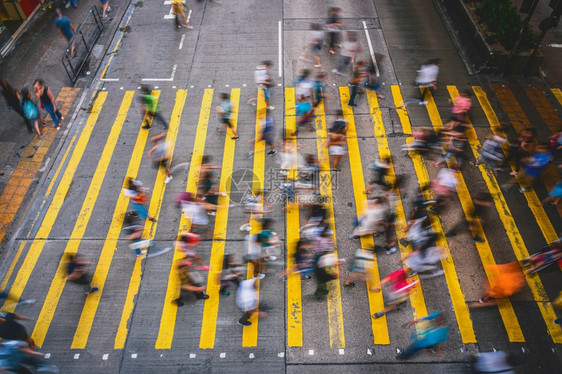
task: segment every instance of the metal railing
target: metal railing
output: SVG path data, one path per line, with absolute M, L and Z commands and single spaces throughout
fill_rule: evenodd
M 96 7 L 94 5 L 90 10 L 82 23 L 77 30 L 76 33 L 70 41 L 68 46 L 62 58 L 63 65 L 72 83 L 75 83 L 81 71 L 88 60 L 95 45 L 104 27 L 99 13 Z

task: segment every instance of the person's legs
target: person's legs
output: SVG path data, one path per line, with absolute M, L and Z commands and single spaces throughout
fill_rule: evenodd
M 416 340 L 409 346 L 403 351 L 398 354 L 398 358 L 403 359 L 407 359 L 411 357 L 416 353 L 424 348 L 420 346 L 418 341 Z
M 358 85 L 355 84 L 351 84 L 350 87 L 351 92 L 350 93 L 350 97 L 349 99 L 348 106 L 356 106 L 356 104 L 354 102 L 355 98 L 357 94 L 358 89 Z
M 56 114 L 55 113 L 52 103 L 49 103 L 43 102 L 43 106 L 45 110 L 51 116 L 53 123 L 55 127 L 58 127 L 60 123 L 59 118 L 60 117 Z M 59 113 L 57 109 L 58 114 L 60 114 L 60 111 Z
M 338 170 L 339 162 L 342 157 L 341 155 L 334 155 L 333 158 L 333 168 L 334 170 Z
M 153 116 L 154 118 L 161 122 L 166 130 L 168 129 L 168 124 L 165 118 L 164 118 L 160 112 L 155 112 Z
M 248 321 L 254 313 L 256 309 L 252 309 L 254 310 L 246 311 L 245 312 L 238 322 L 240 324 L 249 326 L 251 323 Z

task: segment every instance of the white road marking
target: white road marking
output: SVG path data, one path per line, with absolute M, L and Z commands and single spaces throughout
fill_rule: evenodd
M 562 44 L 549 44 L 550 47 L 558 48 L 562 48 Z
M 314 350 L 309 350 L 308 354 L 309 352 L 309 355 L 314 355 Z
M 174 79 L 175 73 L 177 68 L 177 64 L 176 63 L 173 67 L 172 71 L 171 76 L 170 78 L 143 78 L 142 81 L 173 81 Z
M 370 36 L 368 32 L 367 26 L 365 21 L 361 21 L 363 22 L 364 29 L 367 39 L 370 52 L 370 53 L 374 67 L 375 67 L 376 75 L 378 78 L 380 75 L 380 73 L 377 65 L 373 48 Z
M 254 353 L 250 353 L 249 356 L 250 359 L 256 358 L 255 357 Z
M 184 40 L 185 38 L 185 34 L 183 34 L 180 42 L 178 50 L 179 49 L 181 50 L 183 47 Z
M 187 16 L 187 21 L 189 24 L 191 16 L 192 12 L 192 10 L 190 9 Z
M 278 357 L 282 357 L 280 358 L 284 357 L 284 352 L 280 352 L 279 354 L 278 352 Z
M 278 21 L 278 73 L 279 77 L 282 77 L 282 21 Z
M 344 355 L 344 349 L 339 349 L 339 355 Z
M 52 356 L 51 355 L 50 353 L 46 353 L 44 356 L 45 359 L 48 359 Z
M 367 349 L 367 354 L 369 355 L 373 355 L 373 350 L 371 349 Z
M 224 353 L 220 353 L 220 358 L 225 358 L 226 357 L 226 353 L 222 352 Z
M 45 165 L 37 171 L 42 172 L 44 172 L 46 170 L 47 166 L 49 163 L 51 159 L 50 157 L 45 161 Z
M 195 358 L 196 356 L 197 355 L 192 353 L 188 356 L 191 358 Z
M 81 354 L 75 354 L 74 357 L 75 360 L 79 359 L 80 355 Z
M 125 87 L 120 87 L 120 90 L 123 90 L 124 88 Z
M 176 89 L 176 86 L 172 86 L 173 89 Z
M 246 87 L 248 85 L 244 84 L 243 83 L 243 87 Z
M 131 354 L 131 358 L 135 359 L 139 356 L 135 353 L 133 354 Z
M 115 82 L 119 81 L 119 78 L 100 78 L 101 81 L 110 82 Z
M 104 354 L 102 358 L 103 360 L 107 360 L 108 358 L 108 354 Z

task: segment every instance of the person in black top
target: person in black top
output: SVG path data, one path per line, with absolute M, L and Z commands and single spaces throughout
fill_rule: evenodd
M 484 217 L 488 209 L 492 204 L 492 199 L 490 195 L 485 193 L 479 193 L 473 200 L 474 205 L 471 210 L 472 211 L 466 213 L 466 220 L 462 220 L 456 224 L 453 228 L 446 233 L 446 237 L 451 237 L 456 235 L 458 231 L 469 227 L 473 235 L 473 241 L 481 243 L 485 241 L 482 237 L 481 228 L 484 221 L 483 217 Z
M 37 349 L 39 348 L 35 343 L 28 333 L 24 326 L 17 322 L 17 320 L 33 320 L 30 318 L 18 315 L 11 313 L 3 312 L 5 313 L 0 313 L 0 338 L 7 340 L 19 340 L 27 342 L 29 346 L 33 349 Z
M 86 294 L 87 295 L 91 293 L 96 292 L 99 290 L 97 287 L 91 287 L 89 277 L 86 270 L 87 266 L 92 263 L 83 256 L 70 254 L 67 258 L 67 280 L 72 282 L 83 286 Z

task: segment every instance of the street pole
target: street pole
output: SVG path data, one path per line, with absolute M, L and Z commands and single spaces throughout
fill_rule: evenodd
M 512 49 L 508 58 L 500 74 L 500 78 L 503 78 L 512 62 L 512 61 L 521 42 L 524 34 L 524 31 L 527 27 L 535 11 L 537 6 L 538 6 L 539 0 L 535 0 L 531 6 L 522 26 L 515 44 Z

